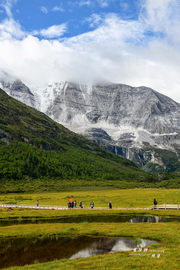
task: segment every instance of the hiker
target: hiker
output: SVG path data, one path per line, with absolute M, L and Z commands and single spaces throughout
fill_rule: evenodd
M 71 206 L 72 204 L 72 208 L 74 208 L 74 201 L 72 201 Z
M 74 208 L 76 208 L 76 199 L 74 202 Z
M 79 205 L 82 209 L 83 207 L 82 200 Z
M 91 208 L 92 210 L 94 206 L 93 200 L 90 204 Z
M 112 205 L 111 200 L 108 205 L 110 210 L 111 208 L 112 210 Z
M 39 206 L 39 202 L 38 199 L 36 205 L 37 203 L 37 208 Z
M 155 198 L 154 201 L 154 209 L 156 209 L 157 202 Z

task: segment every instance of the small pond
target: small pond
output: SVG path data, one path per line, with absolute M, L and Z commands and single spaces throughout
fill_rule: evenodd
M 22 266 L 28 264 L 40 263 L 45 262 L 52 261 L 56 259 L 59 260 L 64 258 L 71 259 L 86 257 L 112 252 L 130 251 L 136 248 L 143 248 L 149 246 L 153 244 L 157 244 L 157 242 L 143 239 L 139 239 L 138 242 L 132 238 L 105 238 L 79 237 L 74 238 L 64 237 L 54 237 L 40 238 L 20 238 L 4 239 L 0 239 L 0 269 L 5 268 L 12 266 Z
M 129 220 L 130 223 L 138 223 L 145 222 L 154 223 L 165 222 L 163 223 L 172 222 L 180 222 L 180 218 L 168 217 L 152 216 L 133 216 L 135 217 L 131 217 Z
M 4 226 L 8 226 L 22 224 L 33 224 L 54 223 L 81 223 L 102 222 L 115 222 L 119 223 L 124 222 L 136 223 L 145 222 L 155 223 L 160 222 L 180 222 L 180 218 L 165 217 L 149 216 L 123 216 L 119 215 L 99 216 L 101 215 L 97 216 L 93 215 L 95 216 L 75 216 L 58 218 L 46 219 L 40 218 L 42 219 L 34 219 L 36 218 L 28 219 L 25 218 L 21 219 L 10 219 L 6 220 L 4 219 L 0 219 L 0 227 Z

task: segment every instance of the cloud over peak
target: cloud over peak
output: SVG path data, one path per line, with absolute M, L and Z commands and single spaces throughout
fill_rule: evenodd
M 110 5 L 117 3 L 117 1 L 96 0 L 68 1 L 67 5 L 56 2 L 57 5 L 51 5 L 47 6 L 47 16 L 40 15 L 47 18 L 52 13 L 56 20 L 48 25 L 34 29 L 26 29 L 17 21 L 13 17 L 12 10 L 12 6 L 16 1 L 3 1 L 2 7 L 6 11 L 7 17 L 2 20 L 0 24 L 0 51 L 4 52 L 0 56 L 0 69 L 8 72 L 21 78 L 26 82 L 36 85 L 43 85 L 49 81 L 54 80 L 58 81 L 63 80 L 90 82 L 103 78 L 113 82 L 122 83 L 137 86 L 143 85 L 151 87 L 162 93 L 171 97 L 180 102 L 180 93 L 179 89 L 180 81 L 179 75 L 180 71 L 180 48 L 179 44 L 180 40 L 179 32 L 180 22 L 180 2 L 177 0 L 137 0 L 138 8 L 136 11 L 139 15 L 134 18 L 129 19 L 128 7 L 123 0 L 118 2 L 119 10 L 127 10 L 124 16 L 111 11 L 105 12 Z M 80 9 L 86 12 L 79 22 L 76 34 L 70 36 L 70 31 L 76 27 L 73 11 L 76 6 L 77 10 L 81 15 Z M 72 15 L 71 20 L 66 20 L 70 6 Z M 102 7 L 101 12 L 97 12 L 97 6 Z M 88 8 L 92 12 L 87 12 Z M 60 13 L 52 11 L 60 11 Z M 83 30 L 87 27 L 86 31 Z

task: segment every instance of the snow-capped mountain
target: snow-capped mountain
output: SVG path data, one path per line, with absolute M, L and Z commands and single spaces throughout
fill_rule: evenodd
M 22 80 L 16 79 L 15 80 L 9 81 L 0 80 L 0 88 L 2 89 L 8 94 L 14 98 L 24 103 L 29 106 L 34 107 L 36 107 L 36 103 L 35 98 L 33 94 L 27 86 L 20 81 Z
M 165 96 L 147 87 L 133 87 L 121 84 L 116 84 L 104 83 L 89 86 L 77 84 L 70 82 L 54 82 L 50 83 L 43 89 L 36 89 L 32 87 L 28 87 L 19 80 L 16 79 L 10 82 L 0 81 L 1 88 L 13 97 L 43 112 L 57 122 L 62 124 L 71 130 L 84 136 L 96 142 L 107 149 L 115 153 L 132 160 L 141 166 L 148 170 L 146 164 L 151 163 L 156 164 L 163 169 L 167 168 L 159 151 L 160 150 L 167 150 L 177 157 L 180 147 L 180 104 Z

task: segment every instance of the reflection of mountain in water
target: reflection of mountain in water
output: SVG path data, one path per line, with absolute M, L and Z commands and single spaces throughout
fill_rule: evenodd
M 45 262 L 51 261 L 57 259 L 72 259 L 82 257 L 88 257 L 94 255 L 102 254 L 110 252 L 115 252 L 133 250 L 134 248 L 145 247 L 157 242 L 142 239 L 141 243 L 137 246 L 134 239 L 126 238 L 95 238 L 83 236 L 70 238 L 71 237 L 63 237 L 51 236 L 53 237 L 41 238 L 20 238 L 0 239 L 0 269 L 8 268 L 12 266 L 21 266 L 29 264 L 33 264 L 35 261 L 40 263 Z
M 157 242 L 148 240 L 141 239 L 141 243 L 137 244 L 135 240 L 136 239 L 128 238 L 116 238 L 112 239 L 106 238 L 104 238 L 97 241 L 91 245 L 89 247 L 78 252 L 69 258 L 72 259 L 86 257 L 90 257 L 90 256 L 102 254 L 110 252 L 112 253 L 115 252 L 129 251 L 134 249 L 135 248 L 143 248 L 149 246 L 153 244 L 157 244 Z
M 159 217 L 157 216 L 135 216 L 137 217 L 132 217 L 129 222 L 132 223 L 148 222 L 151 223 L 166 222 L 180 221 L 178 220 L 180 219 L 174 218 Z

